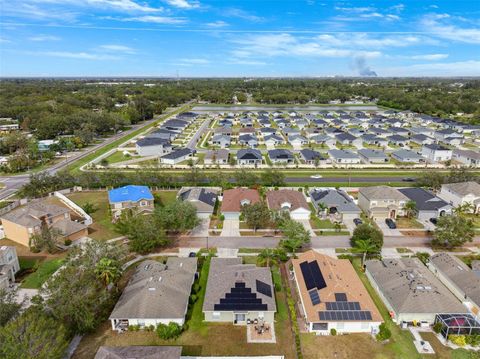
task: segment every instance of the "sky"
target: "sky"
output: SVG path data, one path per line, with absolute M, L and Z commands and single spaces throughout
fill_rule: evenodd
M 342 76 L 480 76 L 480 0 L 348 1 L 312 0 L 71 0 L 0 0 L 0 77 L 126 76 L 191 77 L 319 77 Z

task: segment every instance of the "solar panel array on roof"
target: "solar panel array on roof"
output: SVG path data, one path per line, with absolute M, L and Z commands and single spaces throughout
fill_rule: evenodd
M 361 309 L 360 306 L 359 302 L 326 302 L 326 309 L 329 311 L 349 310 L 353 310 L 357 311 Z
M 324 288 L 327 286 L 323 276 L 319 267 L 317 261 L 309 262 L 305 261 L 305 262 L 300 263 L 300 266 L 307 290 L 315 288 L 319 290 Z
M 257 292 L 267 296 L 270 297 L 272 297 L 272 289 L 270 285 L 266 283 L 259 280 L 256 280 L 256 288 Z
M 333 294 L 335 295 L 335 300 L 338 302 L 346 302 L 347 300 L 347 298 L 346 293 L 337 293 Z
M 309 291 L 309 293 L 312 304 L 313 305 L 319 304 L 321 302 L 317 290 L 314 289 L 314 290 Z
M 372 320 L 372 316 L 370 311 L 319 311 L 319 320 L 336 321 L 357 321 Z
M 214 310 L 219 311 L 246 310 L 268 310 L 267 304 L 263 304 L 261 298 L 257 298 L 256 293 L 252 293 L 251 288 L 247 288 L 243 282 L 235 282 L 235 287 L 231 288 L 230 292 L 225 294 L 225 298 L 221 298 L 219 303 L 214 305 Z

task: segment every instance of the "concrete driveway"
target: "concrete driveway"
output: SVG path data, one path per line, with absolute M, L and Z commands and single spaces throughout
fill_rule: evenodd
M 196 237 L 205 237 L 209 235 L 209 232 L 210 218 L 201 218 L 200 221 L 201 221 L 199 225 L 194 228 L 191 232 L 191 236 Z
M 390 229 L 385 222 L 385 219 L 375 219 L 375 222 L 381 230 L 385 237 L 386 236 L 402 236 L 402 233 L 397 229 Z
M 240 236 L 239 225 L 239 220 L 237 219 L 225 219 L 223 223 L 223 228 L 221 234 L 222 237 L 238 237 Z
M 352 221 L 354 220 L 349 218 L 345 219 L 344 217 L 343 221 L 344 225 L 348 228 L 346 229 L 351 233 L 349 234 L 353 234 L 353 232 L 356 227 L 355 223 Z
M 312 228 L 309 220 L 295 220 L 298 222 L 302 224 L 306 231 L 307 230 L 310 234 L 312 236 L 316 236 L 316 235 Z

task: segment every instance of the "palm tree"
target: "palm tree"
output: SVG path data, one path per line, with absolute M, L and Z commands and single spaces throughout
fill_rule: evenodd
M 104 282 L 105 286 L 107 286 L 115 281 L 120 275 L 120 271 L 113 260 L 108 258 L 103 258 L 96 264 L 95 272 L 99 278 Z
M 327 206 L 324 202 L 319 202 L 317 205 L 319 214 L 323 215 L 322 216 L 322 218 L 324 214 L 328 207 Z
M 472 203 L 468 202 L 459 205 L 453 209 L 454 213 L 458 215 L 462 215 L 468 213 L 470 213 L 474 211 L 474 206 Z
M 377 251 L 377 247 L 369 240 L 358 240 L 355 242 L 355 246 L 352 250 L 352 252 L 357 253 L 363 253 L 362 262 L 362 268 L 365 261 L 367 254 L 376 253 Z
M 417 211 L 416 202 L 412 200 L 408 200 L 403 207 L 404 212 L 405 211 L 407 218 L 411 218 L 415 215 Z
M 267 248 L 261 251 L 258 256 L 262 264 L 265 263 L 267 267 L 268 267 L 276 261 L 277 256 L 274 250 L 275 249 Z
M 339 222 L 335 222 L 334 225 L 335 232 L 340 232 L 341 230 L 341 223 Z

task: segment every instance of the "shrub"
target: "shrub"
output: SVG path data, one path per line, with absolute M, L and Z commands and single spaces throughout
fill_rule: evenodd
M 434 324 L 433 327 L 434 332 L 438 334 L 440 333 L 442 328 L 442 324 L 438 322 Z
M 174 339 L 178 337 L 182 333 L 183 329 L 179 324 L 172 322 L 171 322 L 167 325 L 163 324 L 159 324 L 156 329 L 157 335 L 162 339 L 168 340 L 169 339 Z
M 332 328 L 330 331 L 330 335 L 335 336 L 337 335 L 337 332 L 335 328 Z
M 341 254 L 336 257 L 339 259 L 348 259 L 349 261 L 353 261 L 353 258 L 355 258 L 351 255 L 345 254 Z
M 381 323 L 379 327 L 379 333 L 376 335 L 376 339 L 379 341 L 384 341 L 390 339 L 391 335 L 391 330 L 386 327 L 385 323 Z
M 129 325 L 128 327 L 128 331 L 139 331 L 140 327 L 139 325 Z
M 448 339 L 454 344 L 459 346 L 462 347 L 466 345 L 466 336 L 464 335 L 449 335 Z
M 480 335 L 467 335 L 466 337 L 465 335 L 466 344 L 473 346 L 479 346 L 480 344 Z
M 422 263 L 426 265 L 430 258 L 430 254 L 426 252 L 418 252 L 416 255 L 416 257 L 422 261 Z
M 72 240 L 68 239 L 65 239 L 64 243 L 66 246 L 70 246 L 72 244 Z

